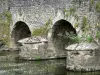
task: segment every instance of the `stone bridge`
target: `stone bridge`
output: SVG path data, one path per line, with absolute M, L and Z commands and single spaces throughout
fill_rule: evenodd
M 89 8 L 90 4 L 90 0 L 69 0 L 71 1 L 67 0 L 11 0 L 8 2 L 9 4 L 8 10 L 10 10 L 12 15 L 12 19 L 11 30 L 10 35 L 11 33 L 11 47 L 17 46 L 16 45 L 17 41 L 24 38 L 32 36 L 32 33 L 34 29 L 41 27 L 46 24 L 46 23 L 48 20 L 52 20 L 52 24 L 50 24 L 49 29 L 50 29 L 48 33 L 48 37 L 50 38 L 53 32 L 57 33 L 57 31 L 61 32 L 62 32 L 63 29 L 66 29 L 70 31 L 78 32 L 78 34 L 81 34 L 80 27 L 81 29 L 81 25 L 82 17 L 86 16 L 88 19 L 89 17 L 90 23 L 93 23 L 97 18 L 93 11 L 93 9 L 92 8 L 90 12 Z M 79 26 L 77 27 L 74 26 L 77 24 L 79 24 Z M 61 31 L 58 29 L 61 27 L 62 27 Z M 59 26 L 63 24 L 65 26 Z M 68 28 L 67 26 L 68 24 Z M 95 1 L 96 3 L 96 0 Z M 71 28 L 73 29 L 70 29 Z
M 95 25 L 95 21 L 96 23 L 99 19 L 98 18 L 97 12 L 96 14 L 95 10 L 93 6 L 91 6 L 91 0 L 5 0 L 7 5 L 7 9 L 11 12 L 12 16 L 12 22 L 10 26 L 10 47 L 13 48 L 18 46 L 19 45 L 18 41 L 22 39 L 27 38 L 32 36 L 36 36 L 32 34 L 35 30 L 35 34 L 37 34 L 36 33 L 45 31 L 46 33 L 46 35 L 38 35 L 44 37 L 48 40 L 48 48 L 49 52 L 51 49 L 52 51 L 51 54 L 53 54 L 52 52 L 55 51 L 55 54 L 63 56 L 63 53 L 65 56 L 65 52 L 63 50 L 65 49 L 65 45 L 68 45 L 70 41 L 69 41 L 68 37 L 66 40 L 66 32 L 71 35 L 74 33 L 76 35 L 81 36 L 82 34 L 82 29 L 81 31 L 82 25 L 82 19 L 85 17 L 91 26 L 91 24 L 94 25 Z M 98 0 L 94 0 L 94 4 L 96 4 Z M 37 32 L 36 31 L 36 29 L 40 30 Z M 41 29 L 43 31 L 40 31 Z M 45 50 L 44 53 L 46 52 Z M 44 27 L 44 31 L 43 29 Z M 39 53 L 38 51 L 37 53 Z M 48 54 L 48 51 L 47 52 Z
M 21 40 L 26 38 L 27 39 L 33 41 L 33 42 L 24 43 L 20 48 L 21 50 L 19 54 L 22 59 L 34 60 L 41 59 L 46 59 L 59 58 L 66 57 L 66 54 L 65 47 L 73 43 L 77 43 L 76 42 L 72 42 L 74 41 L 68 37 L 72 36 L 70 37 L 77 36 L 82 36 L 82 25 L 85 24 L 87 25 L 87 22 L 92 27 L 94 33 L 95 35 L 96 30 L 94 29 L 96 24 L 100 21 L 100 11 L 99 9 L 99 13 L 95 11 L 97 11 L 96 4 L 100 0 L 4 0 L 6 4 L 5 10 L 6 9 L 7 9 L 11 12 L 12 16 L 12 22 L 10 26 L 10 47 L 13 48 L 19 47 L 19 45 L 20 45 L 18 41 L 22 41 Z M 74 52 L 75 50 L 79 45 L 75 44 L 76 45 L 78 45 L 76 47 L 72 45 L 71 48 L 73 48 L 72 52 L 67 52 L 67 68 L 71 70 L 72 69 L 78 69 L 78 70 L 85 69 L 88 71 L 96 70 L 100 69 L 99 65 L 98 67 L 100 61 L 98 60 L 99 58 L 100 53 L 98 49 L 95 49 L 93 50 L 91 48 L 93 45 L 94 49 L 96 46 L 95 44 L 86 43 L 85 46 L 83 42 L 82 46 L 79 47 L 79 52 Z M 90 48 L 92 51 L 88 52 L 80 52 L 81 48 L 84 51 L 83 49 L 86 48 L 88 51 Z M 34 39 L 38 39 L 40 41 L 35 41 L 35 43 L 34 44 Z M 86 32 L 86 34 L 89 34 L 87 31 Z M 38 35 L 41 33 L 43 35 Z M 45 42 L 43 41 L 45 39 L 46 39 Z M 41 40 L 41 38 L 44 39 L 42 40 Z M 80 68 L 81 65 L 81 69 Z

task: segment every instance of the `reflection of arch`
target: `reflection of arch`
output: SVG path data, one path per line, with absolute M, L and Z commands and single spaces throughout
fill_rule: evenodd
M 29 37 L 31 36 L 31 32 L 29 28 L 26 23 L 22 22 L 23 21 L 19 21 L 15 24 L 15 28 L 14 26 L 11 37 L 14 39 L 15 44 L 18 44 L 17 41 L 24 38 Z
M 55 48 L 57 48 L 57 50 L 60 49 L 65 49 L 65 45 L 68 45 L 70 41 L 67 37 L 66 33 L 67 35 L 67 33 L 69 34 L 68 37 L 70 35 L 74 36 L 72 35 L 76 35 L 76 31 L 71 24 L 72 23 L 70 23 L 67 21 L 63 19 L 59 20 L 54 24 L 54 26 L 52 28 L 52 37 Z M 72 33 L 73 34 L 71 34 L 71 33 Z

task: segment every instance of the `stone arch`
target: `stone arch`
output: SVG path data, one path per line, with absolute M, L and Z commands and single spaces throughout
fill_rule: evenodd
M 18 40 L 26 38 L 31 36 L 31 32 L 28 26 L 25 22 L 21 21 L 17 21 L 19 22 L 16 22 L 12 31 L 11 36 L 13 38 L 14 44 L 18 45 Z
M 69 40 L 68 36 L 71 35 L 77 35 L 76 30 L 72 25 L 71 23 L 63 19 L 59 19 L 61 20 L 56 21 L 53 26 L 52 29 L 52 33 L 51 37 L 53 42 L 54 47 L 58 49 L 55 49 L 59 51 L 60 50 L 64 50 L 66 45 L 69 45 L 70 40 Z

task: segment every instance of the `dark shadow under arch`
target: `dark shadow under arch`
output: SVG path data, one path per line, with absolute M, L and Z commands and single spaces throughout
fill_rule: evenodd
M 71 25 L 72 24 L 67 21 L 63 19 L 60 19 L 62 20 L 58 20 L 53 26 L 52 31 L 52 37 L 54 45 L 57 49 L 61 49 L 59 50 L 65 49 L 65 46 L 69 44 L 70 42 L 69 38 L 68 40 L 69 35 L 76 36 L 77 34 L 75 28 Z M 68 35 L 67 36 L 67 34 L 68 34 Z
M 15 40 L 12 40 L 16 43 L 14 44 L 18 44 L 18 40 L 29 37 L 31 36 L 31 32 L 27 24 L 21 21 L 18 21 L 15 25 L 13 29 L 11 37 Z

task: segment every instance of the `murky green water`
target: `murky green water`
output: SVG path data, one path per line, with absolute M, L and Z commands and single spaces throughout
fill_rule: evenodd
M 85 73 L 77 72 L 73 72 L 67 71 L 65 66 L 66 62 L 65 64 L 65 59 L 53 60 L 39 61 L 27 61 L 17 60 L 16 58 L 17 54 L 14 54 L 13 53 L 6 55 L 7 54 L 3 54 L 1 55 L 0 53 L 1 57 L 0 55 L 0 75 L 100 75 L 100 72 L 93 72 Z

